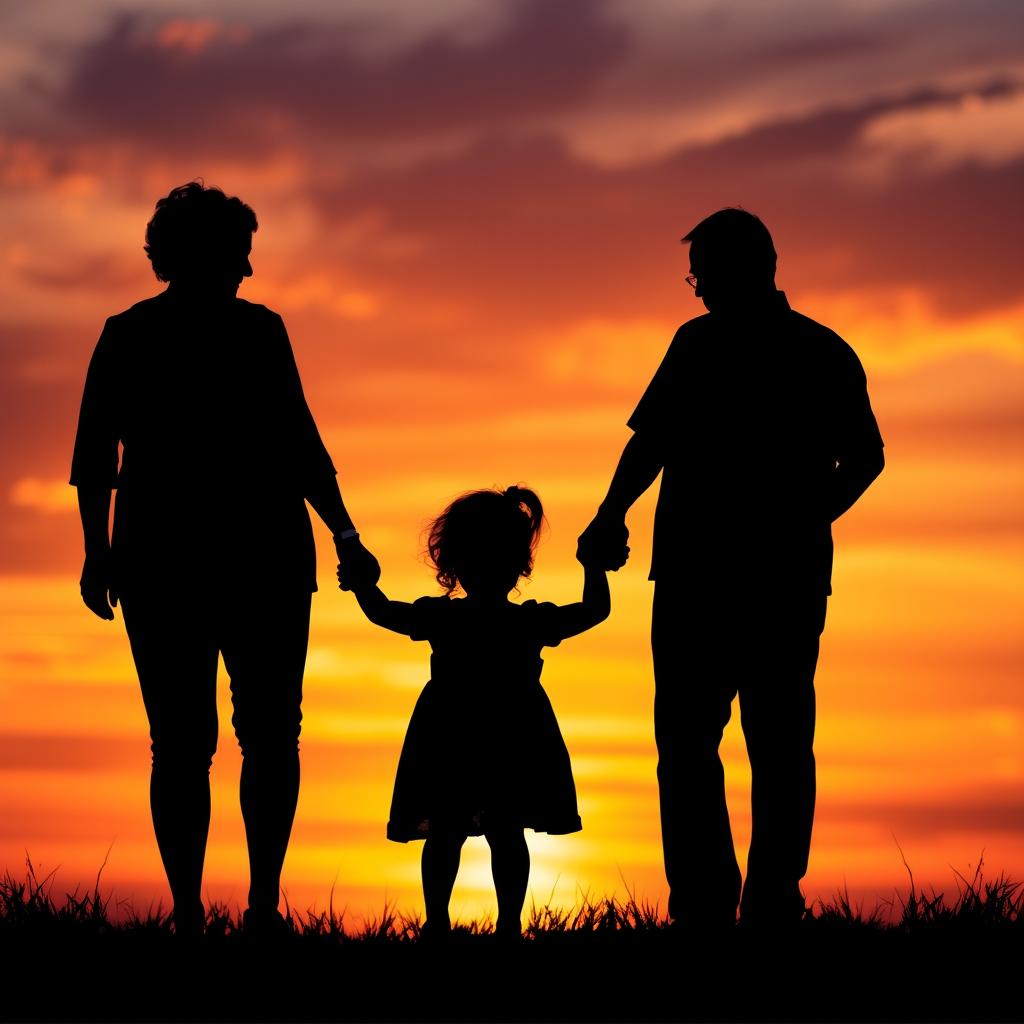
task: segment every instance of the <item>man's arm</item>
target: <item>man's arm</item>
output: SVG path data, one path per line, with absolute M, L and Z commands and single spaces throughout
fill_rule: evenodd
M 593 520 L 580 537 L 577 558 L 585 565 L 591 563 L 612 571 L 622 568 L 628 557 L 628 531 L 625 524 L 625 517 L 630 507 L 652 484 L 664 466 L 664 447 L 672 435 L 679 381 L 683 372 L 682 364 L 692 321 L 679 329 L 635 409 L 627 422 L 633 433 L 623 451 L 606 496 Z
M 630 507 L 649 488 L 663 468 L 663 460 L 659 451 L 639 433 L 634 433 L 624 448 L 607 493 L 594 518 L 579 539 L 577 557 L 584 564 L 593 563 L 612 571 L 622 568 L 628 557 L 628 530 L 625 524 L 625 517 Z
M 836 465 L 831 478 L 828 499 L 828 512 L 833 522 L 850 509 L 878 476 L 884 467 L 883 441 L 870 403 L 865 372 L 853 349 L 844 344 L 840 351 L 845 358 L 844 371 L 836 405 L 840 413 L 835 453 Z
M 655 447 L 640 434 L 634 434 L 627 443 L 620 458 L 606 497 L 599 507 L 599 514 L 605 515 L 623 521 L 629 509 L 642 494 L 649 488 L 663 468 L 662 457 Z

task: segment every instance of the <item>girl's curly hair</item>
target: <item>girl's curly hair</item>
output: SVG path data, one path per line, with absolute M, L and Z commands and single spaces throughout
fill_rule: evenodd
M 435 569 L 437 582 L 450 593 L 459 586 L 461 573 L 483 558 L 507 572 L 512 586 L 519 578 L 529 578 L 532 571 L 535 548 L 543 522 L 543 510 L 539 497 L 531 490 L 517 485 L 503 489 L 486 489 L 467 492 L 451 502 L 429 527 L 427 557 Z
M 173 189 L 166 197 L 157 201 L 154 214 L 146 229 L 145 250 L 158 280 L 170 281 L 194 264 L 200 258 L 235 247 L 240 239 L 257 231 L 258 223 L 253 209 L 236 197 L 229 197 L 218 188 L 205 186 L 201 181 L 193 181 Z

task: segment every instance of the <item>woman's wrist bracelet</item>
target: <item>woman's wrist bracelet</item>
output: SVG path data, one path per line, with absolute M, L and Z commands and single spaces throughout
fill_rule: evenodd
M 359 533 L 355 528 L 350 528 L 340 532 L 334 536 L 335 542 L 339 542 L 359 537 Z

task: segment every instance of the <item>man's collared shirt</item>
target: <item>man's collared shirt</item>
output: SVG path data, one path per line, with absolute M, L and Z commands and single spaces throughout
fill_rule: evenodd
M 884 445 L 869 401 L 864 371 L 853 349 L 830 329 L 792 310 L 781 290 L 772 303 L 738 316 L 710 313 L 687 322 L 677 332 L 663 360 L 627 424 L 662 457 L 664 470 L 655 519 L 652 579 L 685 578 L 698 585 L 717 589 L 780 588 L 831 592 L 832 543 L 830 513 L 834 467 L 845 459 L 874 454 Z

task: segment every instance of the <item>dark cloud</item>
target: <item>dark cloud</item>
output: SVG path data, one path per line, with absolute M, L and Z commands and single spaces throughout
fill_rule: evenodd
M 567 0 L 553 5 L 540 0 L 517 0 L 503 29 L 487 41 L 468 45 L 437 34 L 389 57 L 366 57 L 359 52 L 360 26 L 296 20 L 241 33 L 225 30 L 194 49 L 169 45 L 154 21 L 126 15 L 117 19 L 101 37 L 74 54 L 65 85 L 54 100 L 83 135 L 102 135 L 165 151 L 201 144 L 207 152 L 255 153 L 272 140 L 312 128 L 340 146 L 367 139 L 397 141 L 555 111 L 580 100 L 626 51 L 626 31 L 603 20 L 601 6 L 582 0 Z
M 313 190 L 326 233 L 372 210 L 384 227 L 422 241 L 404 260 L 366 258 L 358 273 L 387 283 L 404 308 L 429 307 L 436 295 L 458 295 L 471 329 L 498 332 L 512 325 L 554 325 L 583 318 L 671 318 L 689 306 L 679 284 L 686 258 L 676 241 L 699 219 L 718 207 L 739 204 L 760 214 L 774 232 L 780 253 L 780 285 L 829 291 L 874 287 L 919 289 L 943 314 L 962 315 L 1016 301 L 1023 293 L 1016 265 L 1022 159 L 999 166 L 964 164 L 941 171 L 898 170 L 883 185 L 857 180 L 854 164 L 863 154 L 863 133 L 877 118 L 896 112 L 935 109 L 961 102 L 962 93 L 927 91 L 773 124 L 712 144 L 683 148 L 661 160 L 627 168 L 598 167 L 574 155 L 555 138 L 490 139 L 455 154 Z M 1011 92 L 1005 83 L 995 82 L 984 92 L 991 98 Z
M 1012 0 L 980 0 L 967 6 L 959 0 L 933 0 L 895 5 L 820 4 L 812 0 L 755 5 L 736 0 L 708 6 L 680 4 L 675 12 L 662 12 L 655 32 L 648 27 L 635 59 L 615 81 L 615 93 L 608 102 L 678 108 L 680 101 L 688 101 L 692 108 L 730 98 L 744 104 L 752 98 L 770 99 L 789 110 L 806 109 L 808 98 L 823 106 L 907 88 L 927 81 L 955 81 L 1020 65 L 1020 36 L 1024 29 L 1024 7 Z M 642 30 L 644 18 L 638 15 L 635 22 Z
M 947 315 L 962 315 L 1004 304 L 1020 296 L 1015 224 L 1022 162 L 963 162 L 939 171 L 897 163 L 881 183 L 857 179 L 867 129 L 886 114 L 929 110 L 958 103 L 969 91 L 924 89 L 780 119 L 709 144 L 686 146 L 660 159 L 624 168 L 599 167 L 575 155 L 562 138 L 524 133 L 538 116 L 600 110 L 601 91 L 621 67 L 642 57 L 636 29 L 598 3 L 520 0 L 498 33 L 472 44 L 437 34 L 387 57 L 362 54 L 359 27 L 299 20 L 242 31 L 223 25 L 194 47 L 170 46 L 153 19 L 121 16 L 102 36 L 73 54 L 62 93 L 51 97 L 82 139 L 107 140 L 138 155 L 197 153 L 198 164 L 219 154 L 262 160 L 280 143 L 310 161 L 310 180 L 295 183 L 323 217 L 325 237 L 362 218 L 415 243 L 404 256 L 391 251 L 339 255 L 348 279 L 412 314 L 455 296 L 445 329 L 463 347 L 466 334 L 572 321 L 585 317 L 672 319 L 689 306 L 677 283 L 686 257 L 675 242 L 697 219 L 719 206 L 741 204 L 762 214 L 780 242 L 782 283 L 803 288 L 916 287 Z M 908 24 L 837 16 L 772 30 L 757 46 L 740 18 L 697 24 L 675 64 L 690 86 L 663 79 L 663 91 L 686 100 L 694 83 L 722 97 L 769 63 L 798 65 L 816 53 L 826 65 L 902 43 Z M 316 162 L 325 152 L 437 140 L 453 133 L 466 133 L 464 148 L 373 171 L 334 174 Z M 926 33 L 950 34 L 964 16 L 943 2 Z M 996 79 L 973 94 L 990 100 L 1011 95 L 1016 86 Z M 973 42 L 976 54 L 1003 45 L 990 28 Z M 60 282 L 63 272 L 35 267 L 35 283 Z M 1011 17 L 1001 0 L 984 0 L 987 9 Z M 675 21 L 665 35 L 679 34 L 683 21 Z M 930 67 L 932 81 L 950 69 Z M 388 331 L 408 329 L 391 320 Z
M 861 57 L 866 54 L 896 46 L 897 40 L 888 33 L 880 31 L 870 32 L 855 31 L 846 33 L 832 33 L 804 35 L 771 43 L 763 48 L 761 55 L 766 62 L 778 62 L 784 65 L 794 61 L 814 62 Z

